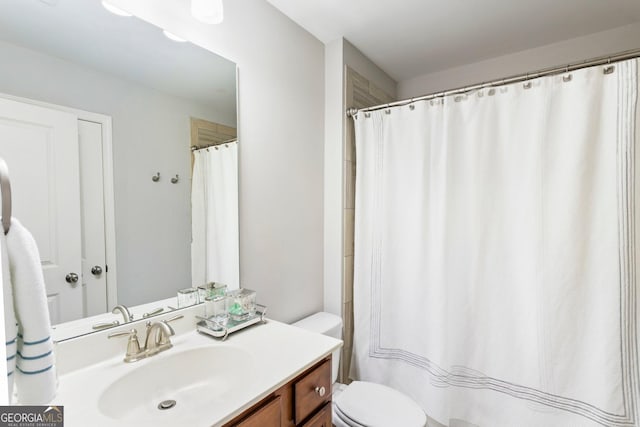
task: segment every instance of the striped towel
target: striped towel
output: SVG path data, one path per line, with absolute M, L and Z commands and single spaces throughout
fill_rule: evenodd
M 2 273 L 3 293 L 6 348 L 7 372 L 8 395 L 11 400 L 13 392 L 14 381 L 15 375 L 14 376 L 17 353 L 17 335 L 18 325 L 16 321 L 14 309 L 9 262 L 6 240 L 4 233 L 0 230 L 1 257 Z
M 53 345 L 51 337 L 51 326 L 47 302 L 46 291 L 39 254 L 35 241 L 29 231 L 13 217 L 10 230 L 6 237 L 6 249 L 10 274 L 10 282 L 4 282 L 5 310 L 5 320 L 9 384 L 11 397 L 11 376 L 16 387 L 17 402 L 24 404 L 44 404 L 49 402 L 55 397 L 57 386 L 57 379 L 54 362 Z M 7 290 L 7 283 L 11 284 L 13 299 Z M 6 278 L 5 265 L 3 261 L 3 278 Z M 11 312 L 15 312 L 15 320 L 10 319 Z

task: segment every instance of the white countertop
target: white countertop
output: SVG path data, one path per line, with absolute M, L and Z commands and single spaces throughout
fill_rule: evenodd
M 176 328 L 177 335 L 172 338 L 173 348 L 144 360 L 132 363 L 123 363 L 127 338 L 107 340 L 106 334 L 95 335 L 84 343 L 78 339 L 68 345 L 60 343 L 57 351 L 60 357 L 68 356 L 71 351 L 77 360 L 81 360 L 84 346 L 87 352 L 100 352 L 109 354 L 107 358 L 87 366 L 61 366 L 58 393 L 52 404 L 64 405 L 65 427 L 102 426 L 125 426 L 130 424 L 137 426 L 218 426 L 228 421 L 262 399 L 341 346 L 342 341 L 271 320 L 264 324 L 259 324 L 230 335 L 226 341 L 220 341 L 198 333 L 189 327 L 182 333 Z M 230 346 L 241 349 L 250 355 L 250 361 L 246 369 L 250 370 L 250 379 L 231 395 L 216 398 L 214 392 L 203 408 L 192 408 L 187 412 L 175 409 L 162 412 L 161 424 L 153 412 L 153 419 L 136 419 L 135 423 L 111 418 L 101 411 L 98 404 L 104 391 L 115 381 L 128 375 L 134 370 L 154 361 L 196 348 L 213 346 L 218 347 Z M 212 366 L 202 366 L 203 372 L 208 369 L 225 369 L 225 366 Z M 121 351 L 116 355 L 112 354 L 114 340 Z M 180 367 L 164 375 L 180 375 Z M 108 341 L 109 351 L 100 348 Z M 191 320 L 185 319 L 187 325 L 194 324 Z M 155 406 L 158 402 L 150 401 L 149 405 Z M 140 336 L 142 346 L 144 336 L 143 332 Z M 93 354 L 89 359 L 97 357 Z

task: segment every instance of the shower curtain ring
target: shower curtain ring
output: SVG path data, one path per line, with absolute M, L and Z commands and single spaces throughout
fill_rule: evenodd
M 572 76 L 573 75 L 569 74 L 569 66 L 568 64 L 565 68 L 565 75 L 562 76 L 563 83 L 564 82 L 569 82 L 572 80 Z

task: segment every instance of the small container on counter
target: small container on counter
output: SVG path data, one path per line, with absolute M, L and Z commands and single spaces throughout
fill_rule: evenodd
M 256 292 L 248 289 L 243 288 L 228 292 L 229 302 L 229 313 L 232 319 L 237 321 L 244 320 L 255 314 L 256 310 Z
M 198 292 L 200 301 L 204 302 L 207 297 L 211 297 L 220 296 L 226 295 L 227 285 L 221 283 L 215 282 L 210 282 L 204 285 L 198 286 Z
M 184 288 L 186 289 L 181 289 L 177 291 L 177 300 L 178 308 L 188 307 L 199 303 L 200 302 L 199 298 L 198 289 L 194 288 Z
M 228 303 L 230 299 L 225 295 L 218 295 L 216 296 L 210 296 L 205 298 L 205 317 L 213 321 L 221 328 L 226 328 L 229 318 L 229 308 Z

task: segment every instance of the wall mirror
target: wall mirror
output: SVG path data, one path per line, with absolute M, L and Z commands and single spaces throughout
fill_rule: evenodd
M 7 0 L 0 5 L 0 155 L 9 166 L 13 189 L 13 214 L 31 231 L 37 241 L 43 265 L 51 315 L 56 330 L 67 329 L 65 338 L 90 332 L 97 323 L 124 322 L 123 315 L 110 313 L 116 305 L 141 306 L 136 318 L 161 308 L 166 312 L 178 290 L 214 281 L 238 288 L 238 257 L 236 101 L 237 65 L 134 17 L 118 16 L 107 11 L 98 0 Z M 212 147 L 193 151 L 191 145 Z M 204 152 L 218 152 L 220 156 L 204 156 Z M 221 212 L 211 219 L 213 209 Z

